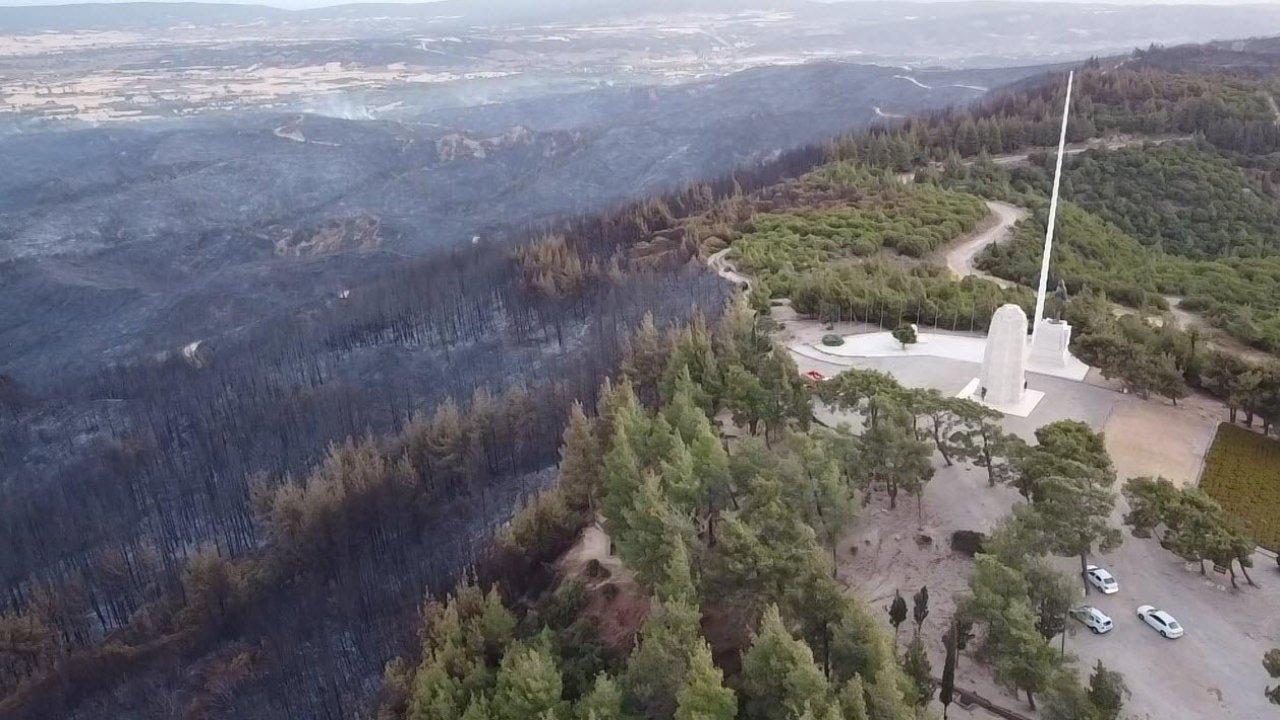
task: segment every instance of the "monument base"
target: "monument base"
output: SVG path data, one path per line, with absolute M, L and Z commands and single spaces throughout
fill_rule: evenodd
M 1024 389 L 1017 401 L 1012 404 L 999 404 L 987 401 L 981 397 L 979 378 L 973 378 L 956 396 L 960 399 L 968 399 L 1007 415 L 1024 418 L 1029 416 L 1045 396 L 1045 392 L 1029 389 Z
M 1041 367 L 1066 368 L 1072 360 L 1069 350 L 1072 326 L 1063 321 L 1047 319 L 1043 319 L 1033 331 L 1029 357 L 1030 363 Z

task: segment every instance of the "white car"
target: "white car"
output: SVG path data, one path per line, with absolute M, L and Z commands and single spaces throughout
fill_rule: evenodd
M 1146 623 L 1166 638 L 1173 639 L 1181 637 L 1184 633 L 1183 627 L 1168 613 L 1149 605 L 1145 605 L 1137 607 L 1137 616 Z
M 1088 627 L 1096 634 L 1104 634 L 1113 629 L 1113 620 L 1104 613 L 1091 605 L 1082 605 L 1070 610 L 1070 615 Z
M 1118 584 L 1115 578 L 1105 569 L 1095 565 L 1088 565 L 1086 569 L 1086 576 L 1090 584 L 1096 587 L 1104 594 L 1113 594 L 1118 592 Z

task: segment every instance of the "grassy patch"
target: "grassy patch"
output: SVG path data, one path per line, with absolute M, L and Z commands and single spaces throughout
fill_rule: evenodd
M 1280 548 L 1280 442 L 1228 423 L 1222 423 L 1219 428 L 1213 444 L 1207 456 L 1201 482 L 1202 488 L 1229 512 L 1244 521 L 1259 544 L 1272 549 Z

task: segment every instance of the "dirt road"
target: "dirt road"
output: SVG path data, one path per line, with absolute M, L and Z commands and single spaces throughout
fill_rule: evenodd
M 1167 136 L 1135 136 L 1122 135 L 1105 138 L 1094 139 L 1083 143 L 1068 144 L 1063 155 L 1070 156 L 1096 149 L 1114 150 L 1136 145 L 1147 144 L 1153 144 L 1157 145 L 1172 142 L 1186 141 L 1192 139 L 1190 135 Z M 1014 165 L 1025 164 L 1028 160 L 1030 152 L 1056 153 L 1056 148 L 1047 147 L 1033 149 L 1027 153 L 994 156 L 990 159 L 996 165 Z
M 1249 346 L 1210 323 L 1206 317 L 1181 309 L 1179 305 L 1183 298 L 1173 295 L 1165 295 L 1164 298 L 1169 305 L 1169 313 L 1177 328 L 1184 330 L 1194 328 L 1201 333 L 1201 343 L 1205 347 L 1238 357 L 1248 362 L 1259 365 L 1269 365 L 1275 361 L 1275 355 Z
M 726 256 L 732 248 L 730 247 L 719 251 L 708 257 L 707 262 L 709 268 L 721 277 L 749 291 L 752 284 L 751 279 L 737 272 L 735 267 L 728 261 Z
M 1002 287 L 1010 287 L 1014 283 L 982 272 L 975 267 L 974 262 L 978 254 L 989 245 L 1006 240 L 1010 237 L 1013 226 L 1019 221 L 1029 216 L 1029 212 L 1025 209 L 999 201 L 986 201 L 991 214 L 988 219 L 972 232 L 945 251 L 945 261 L 947 267 L 958 279 L 973 275 L 992 281 Z

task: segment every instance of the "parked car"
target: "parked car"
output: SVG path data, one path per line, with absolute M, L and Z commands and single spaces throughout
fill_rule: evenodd
M 805 377 L 813 381 L 822 381 L 826 379 L 824 375 L 820 372 L 815 370 L 811 370 L 804 373 Z
M 1113 594 L 1118 592 L 1118 584 L 1115 578 L 1105 569 L 1095 565 L 1088 565 L 1086 569 L 1086 576 L 1089 582 L 1105 594 Z
M 1109 632 L 1113 627 L 1113 621 L 1109 616 L 1091 605 L 1082 605 L 1070 610 L 1070 615 L 1088 627 L 1096 634 L 1103 634 Z
M 1149 605 L 1144 605 L 1137 608 L 1138 617 L 1166 638 L 1173 639 L 1181 637 L 1184 633 L 1183 627 L 1168 613 Z

